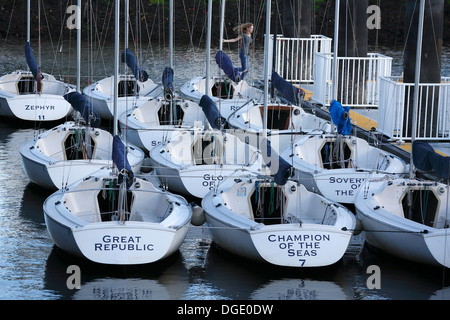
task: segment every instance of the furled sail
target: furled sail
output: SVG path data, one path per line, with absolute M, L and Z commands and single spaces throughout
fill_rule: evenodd
M 127 179 L 127 188 L 131 187 L 133 183 L 134 175 L 128 160 L 125 146 L 121 139 L 117 134 L 113 138 L 113 142 L 112 159 L 114 163 L 118 169 L 120 174 L 118 180 L 119 184 L 123 182 L 124 175 Z
M 80 112 L 81 116 L 84 118 L 88 125 L 95 127 L 99 127 L 101 124 L 101 118 L 93 108 L 92 105 L 85 96 L 78 92 L 70 92 L 64 95 L 64 99 L 69 102 L 76 111 Z
M 166 67 L 163 72 L 162 81 L 164 88 L 164 96 L 166 100 L 172 100 L 173 96 L 173 90 L 174 92 L 173 85 L 173 75 L 174 73 L 172 68 L 168 67 Z
M 25 52 L 26 60 L 30 70 L 32 73 L 37 82 L 37 92 L 40 93 L 42 92 L 42 79 L 44 78 L 39 67 L 38 67 L 36 62 L 29 42 L 26 42 L 25 48 Z
M 122 62 L 126 62 L 127 66 L 131 69 L 135 77 L 138 81 L 143 82 L 147 81 L 149 77 L 146 71 L 140 68 L 139 67 L 137 61 L 135 57 L 128 48 L 123 51 L 121 56 Z
M 261 145 L 262 149 L 261 151 L 264 161 L 266 165 L 270 170 L 276 184 L 281 186 L 286 184 L 287 181 L 291 175 L 292 171 L 292 166 L 283 158 L 279 156 L 277 152 L 273 149 L 271 145 L 270 140 L 263 139 Z
M 302 89 L 298 88 L 294 86 L 288 82 L 277 73 L 274 71 L 273 73 L 272 71 L 271 83 L 274 87 L 276 89 L 281 93 L 283 97 L 291 103 L 295 105 L 298 105 L 305 95 L 305 91 Z
M 236 70 L 233 66 L 233 65 L 230 59 L 223 51 L 219 50 L 216 54 L 215 58 L 216 62 L 218 65 L 232 81 L 237 82 L 241 81 L 241 75 Z
M 438 177 L 447 179 L 450 178 L 449 171 L 450 173 L 450 157 L 444 156 L 437 153 L 434 149 L 428 142 L 418 140 L 414 140 L 412 147 L 412 152 L 413 162 L 416 167 L 420 170 L 427 171 L 434 170 L 434 171 Z
M 212 128 L 217 129 L 222 129 L 226 127 L 227 123 L 226 119 L 220 115 L 220 113 L 216 105 L 209 96 L 205 95 L 203 95 L 199 103 L 199 105 L 202 109 Z
M 33 54 L 33 52 L 29 42 L 26 42 L 25 49 L 25 53 L 27 64 L 35 79 L 38 80 L 38 76 L 39 72 L 40 72 Z M 41 76 L 41 80 L 43 78 L 42 74 Z
M 352 127 L 350 120 L 349 113 L 350 109 L 347 105 L 347 107 L 343 107 L 338 101 L 334 100 L 333 100 L 330 105 L 329 111 L 333 122 L 337 127 L 337 132 L 340 134 L 344 135 L 348 135 L 351 133 Z

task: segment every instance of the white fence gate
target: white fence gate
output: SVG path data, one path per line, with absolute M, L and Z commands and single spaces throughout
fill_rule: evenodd
M 311 35 L 311 38 L 288 38 L 280 36 L 277 36 L 276 41 L 277 41 L 276 52 L 275 71 L 286 80 L 294 84 L 314 83 L 314 54 L 318 52 L 323 53 L 327 53 L 331 52 L 331 45 L 332 39 L 321 35 Z M 273 42 L 273 34 L 271 38 Z
M 329 106 L 333 98 L 343 104 L 352 108 L 365 107 L 378 107 L 379 93 L 379 78 L 383 76 L 391 76 L 392 58 L 376 53 L 368 53 L 366 57 L 338 57 L 336 67 L 338 71 L 336 80 L 337 90 L 337 96 L 333 97 L 333 85 L 332 81 L 333 63 L 333 53 L 315 53 L 315 75 L 313 100 L 325 106 Z
M 380 95 L 378 117 L 378 130 L 393 139 L 402 141 L 412 139 L 412 121 L 413 99 L 414 83 L 403 83 L 402 77 L 380 77 Z M 437 140 L 450 140 L 450 116 L 448 108 L 450 101 L 450 77 L 443 77 L 440 83 L 419 83 L 419 101 L 416 119 L 417 119 L 416 139 Z

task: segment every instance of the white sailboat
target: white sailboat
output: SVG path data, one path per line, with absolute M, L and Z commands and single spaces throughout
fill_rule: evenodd
M 121 74 L 118 82 L 119 90 L 119 99 L 118 103 L 119 107 L 119 112 L 124 112 L 131 106 L 137 106 L 141 105 L 150 99 L 159 95 L 162 93 L 162 89 L 160 85 L 154 83 L 150 78 L 144 77 L 138 78 L 134 75 Z M 83 94 L 88 96 L 94 108 L 103 119 L 113 119 L 114 98 L 114 77 L 112 76 L 98 81 L 90 85 L 83 89 Z
M 41 72 L 41 68 L 37 64 L 34 58 L 30 42 L 30 0 L 27 1 L 27 41 L 25 47 L 25 55 L 30 70 L 17 70 L 0 77 L 0 116 L 7 118 L 24 121 L 43 122 L 57 121 L 67 118 L 72 112 L 71 106 L 63 97 L 64 94 L 75 91 L 74 87 L 68 84 L 58 80 L 52 75 Z
M 191 197 L 202 198 L 228 176 L 237 170 L 245 168 L 251 171 L 259 171 L 262 165 L 262 157 L 255 147 L 245 143 L 236 136 L 220 130 L 202 130 L 202 128 L 195 128 L 188 131 L 184 131 L 167 142 L 153 148 L 149 154 L 154 168 L 162 182 L 168 186 L 169 190 Z
M 416 179 L 392 178 L 368 179 L 365 184 L 359 191 L 355 198 L 355 205 L 357 216 L 362 223 L 365 240 L 372 246 L 397 257 L 411 261 L 432 265 L 450 267 L 450 245 L 449 222 L 450 217 L 449 206 L 449 185 L 433 181 L 423 181 Z
M 128 2 L 126 2 L 125 16 L 125 48 L 121 55 L 121 61 L 127 65 L 133 74 L 119 74 L 117 82 L 114 76 L 107 77 L 91 84 L 83 89 L 83 94 L 88 96 L 96 112 L 104 119 L 110 120 L 114 118 L 115 90 L 118 89 L 118 115 L 122 114 L 132 107 L 140 106 L 147 101 L 163 93 L 163 88 L 150 79 L 147 72 L 139 66 L 137 60 L 133 54 L 128 48 Z
M 129 265 L 151 263 L 169 256 L 177 250 L 186 236 L 192 214 L 192 209 L 183 198 L 156 187 L 152 182 L 141 178 L 135 178 L 127 159 L 125 146 L 116 133 L 118 129 L 116 123 L 114 130 L 113 156 L 115 169 L 101 170 L 51 195 L 45 202 L 43 206 L 46 225 L 51 237 L 57 246 L 70 253 L 101 264 Z M 115 2 L 115 83 L 118 79 L 119 39 L 119 0 Z M 117 114 L 118 90 L 115 90 L 115 114 Z
M 346 251 L 356 226 L 355 216 L 346 208 L 315 193 L 307 191 L 302 185 L 295 181 L 289 180 L 290 165 L 272 151 L 264 153 L 271 159 L 264 158 L 265 163 L 269 163 L 274 178 L 242 170 L 235 173 L 202 199 L 202 205 L 209 231 L 214 242 L 230 252 L 248 258 L 266 262 L 276 265 L 294 267 L 317 267 L 331 265 L 340 260 Z M 265 50 L 268 50 L 268 37 L 270 30 L 270 1 L 266 3 L 266 40 Z M 265 61 L 265 89 L 264 112 L 267 112 L 268 98 L 267 93 L 268 71 L 267 61 Z M 264 115 L 263 130 L 267 127 L 267 114 Z M 277 156 L 279 161 L 277 165 L 273 165 Z
M 334 201 L 342 203 L 353 203 L 357 191 L 369 177 L 381 177 L 385 175 L 393 175 L 402 176 L 408 173 L 408 165 L 400 158 L 390 153 L 368 144 L 366 140 L 353 136 L 334 133 L 327 133 L 319 135 L 312 135 L 296 136 L 286 148 L 280 152 L 281 156 L 295 168 L 295 176 L 308 190 L 316 192 Z
M 205 121 L 203 112 L 197 103 L 189 100 L 176 98 L 169 100 L 161 97 L 157 97 L 149 100 L 140 106 L 123 113 L 119 118 L 119 122 L 122 130 L 127 130 L 127 140 L 148 153 L 154 147 L 168 141 L 173 137 L 196 126 L 202 128 Z
M 267 119 L 267 128 L 268 132 L 271 136 L 278 135 L 280 143 L 280 148 L 283 148 L 291 143 L 293 138 L 307 134 L 319 134 L 326 133 L 331 131 L 331 126 L 329 121 L 319 118 L 313 114 L 307 113 L 299 106 L 277 102 L 272 102 L 268 104 L 266 112 L 268 116 Z M 236 130 L 235 134 L 239 135 L 243 141 L 253 141 L 249 136 L 262 134 L 264 126 L 264 104 L 260 102 L 251 101 L 230 115 L 227 120 L 229 127 Z
M 205 94 L 201 97 L 199 104 L 209 123 L 209 128 L 205 130 L 196 126 L 191 131 L 185 131 L 165 143 L 155 147 L 149 152 L 151 162 L 163 184 L 167 184 L 169 190 L 199 199 L 203 198 L 208 192 L 216 187 L 221 181 L 234 172 L 243 168 L 250 170 L 261 170 L 262 164 L 262 157 L 255 147 L 245 143 L 236 136 L 225 132 L 224 128 L 226 122 L 213 98 Z M 208 23 L 206 77 L 206 83 L 209 83 L 209 59 L 212 11 L 212 3 L 208 1 Z
M 295 136 L 293 141 L 279 153 L 284 159 L 294 167 L 295 177 L 311 191 L 317 192 L 327 198 L 337 202 L 350 204 L 354 203 L 356 192 L 369 176 L 397 175 L 401 176 L 407 173 L 408 167 L 404 161 L 398 157 L 375 147 L 371 146 L 364 140 L 355 136 L 351 136 L 352 128 L 351 120 L 349 116 L 349 107 L 343 107 L 340 102 L 333 100 L 329 109 L 332 121 L 337 128 L 331 132 L 320 135 Z M 333 90 L 333 97 L 337 96 L 337 70 L 339 11 L 339 1 L 336 1 L 335 16 L 335 31 L 332 80 Z
M 221 183 L 217 190 L 212 191 L 203 198 L 202 205 L 209 231 L 214 242 L 226 250 L 243 257 L 281 266 L 296 267 L 319 267 L 331 265 L 340 260 L 346 251 L 356 226 L 356 220 L 354 214 L 344 207 L 317 194 L 306 190 L 302 185 L 290 180 L 283 185 L 278 185 L 266 177 L 261 177 L 245 171 L 238 171 Z
M 30 181 L 43 187 L 54 190 L 63 188 L 103 168 L 109 168 L 113 167 L 112 149 L 113 136 L 107 131 L 97 127 L 91 122 L 86 125 L 78 121 L 69 121 L 45 131 L 30 139 L 19 148 L 23 169 Z M 145 156 L 143 151 L 132 145 L 127 145 L 127 158 L 134 172 L 139 172 Z M 90 104 L 82 94 L 75 92 L 70 94 L 68 100 L 74 103 L 75 110 L 84 108 Z
M 139 178 L 135 178 L 128 190 L 121 185 L 117 185 L 117 180 L 120 175 L 111 173 L 111 169 L 97 171 L 95 175 L 89 176 L 77 183 L 71 185 L 64 190 L 59 190 L 47 198 L 43 206 L 46 225 L 52 239 L 59 248 L 73 255 L 85 258 L 91 261 L 104 264 L 129 265 L 151 263 L 165 258 L 178 250 L 186 235 L 192 215 L 192 210 L 189 204 L 181 197 L 170 193 L 158 187 L 150 181 Z
M 77 113 L 76 121 L 68 121 L 53 128 L 40 133 L 29 140 L 19 148 L 23 168 L 30 181 L 45 188 L 53 190 L 63 188 L 103 168 L 109 168 L 113 167 L 112 149 L 113 136 L 107 131 L 100 128 L 101 120 L 86 97 L 77 92 L 71 92 L 63 96 Z M 144 159 L 143 151 L 132 145 L 127 145 L 127 158 L 134 172 L 139 172 Z M 81 29 L 77 29 L 77 86 L 79 91 L 80 77 Z
M 225 117 L 227 117 L 244 105 L 252 101 L 262 101 L 263 91 L 249 84 L 244 79 L 237 83 L 224 76 L 212 76 L 207 80 L 204 76 L 199 76 L 192 79 L 180 87 L 181 96 L 194 101 L 199 102 L 203 95 L 207 95 L 211 97 L 215 103 L 219 106 L 221 114 Z M 206 85 L 208 89 L 206 90 Z
M 412 166 L 409 178 L 369 179 L 359 191 L 355 200 L 357 215 L 361 221 L 366 241 L 372 246 L 397 257 L 407 260 L 446 268 L 450 268 L 449 203 L 449 185 L 435 181 L 423 180 L 414 177 Z M 417 110 L 418 104 L 422 99 L 419 94 L 420 67 L 425 1 L 420 0 L 419 22 L 415 74 L 413 123 L 412 146 L 411 158 L 415 167 L 423 171 L 433 170 L 439 178 L 449 179 L 449 158 L 437 154 L 427 142 L 414 140 L 417 124 Z
M 150 99 L 141 105 L 130 109 L 120 115 L 118 120 L 122 130 L 127 130 L 127 140 L 143 150 L 148 152 L 154 147 L 166 141 L 170 140 L 172 136 L 176 135 L 195 126 L 202 127 L 205 121 L 204 113 L 197 103 L 190 100 L 178 97 L 173 88 L 173 4 L 170 0 L 170 10 L 169 25 L 170 29 L 169 52 L 169 66 L 164 69 L 162 80 L 163 83 L 164 93 L 157 97 Z

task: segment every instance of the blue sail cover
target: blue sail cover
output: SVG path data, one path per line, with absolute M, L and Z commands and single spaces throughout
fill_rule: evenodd
M 429 159 L 430 154 L 435 152 L 431 145 L 424 141 L 420 141 L 416 140 L 413 142 L 412 149 L 412 154 L 413 162 L 417 169 L 425 171 L 428 171 L 433 169 Z
M 278 168 L 277 172 L 273 175 L 274 181 L 277 185 L 285 185 L 291 174 L 292 166 L 285 160 L 276 153 L 273 149 L 269 140 L 265 142 L 263 140 L 262 145 L 263 149 L 262 152 L 263 159 L 266 165 L 270 168 L 272 164 L 273 157 L 277 157 L 278 161 Z M 264 150 L 264 145 L 268 149 Z
M 128 161 L 126 149 L 124 144 L 119 136 L 115 135 L 113 138 L 113 144 L 112 159 L 114 163 L 118 169 L 122 174 L 119 174 L 118 182 L 121 183 L 123 182 L 123 172 L 127 175 L 127 188 L 131 187 L 132 183 L 133 183 L 134 175 L 130 165 Z
M 135 57 L 128 48 L 123 51 L 121 56 L 122 62 L 126 62 L 127 66 L 131 69 L 135 77 L 138 81 L 143 82 L 147 81 L 149 77 L 146 71 L 142 69 L 139 68 L 137 61 Z
M 164 88 L 164 94 L 166 97 L 166 99 L 171 99 L 173 95 L 173 75 L 174 73 L 172 68 L 168 67 L 166 67 L 163 72 L 162 81 Z
M 64 99 L 69 102 L 76 111 L 80 112 L 81 115 L 90 126 L 97 127 L 101 126 L 101 119 L 100 117 L 93 108 L 92 105 L 85 96 L 78 92 L 71 92 L 64 95 Z
M 219 50 L 216 54 L 215 58 L 216 62 L 218 65 L 232 81 L 237 82 L 241 81 L 241 75 L 239 75 L 238 71 L 237 73 L 230 59 L 223 51 Z
M 199 103 L 199 105 L 202 109 L 212 128 L 216 129 L 220 129 L 224 127 L 227 123 L 226 119 L 220 115 L 220 113 L 216 105 L 209 96 L 205 95 L 203 95 Z
M 272 71 L 271 83 L 274 87 L 276 89 L 281 93 L 283 97 L 291 103 L 295 105 L 299 104 L 301 99 L 305 94 L 304 90 L 298 88 L 294 86 L 288 82 L 277 73 L 274 71 L 273 73 Z
M 337 132 L 340 134 L 344 135 L 348 135 L 351 133 L 352 127 L 350 120 L 349 114 L 350 108 L 348 107 L 343 107 L 338 101 L 334 100 L 333 100 L 330 105 L 329 111 L 333 122 L 337 127 Z
M 450 157 L 443 156 L 437 153 L 430 144 L 424 141 L 420 141 L 414 140 L 412 147 L 412 153 L 414 165 L 419 169 L 425 171 L 434 170 L 434 171 L 438 177 L 447 179 L 450 178 L 449 171 L 450 173 Z
M 38 80 L 38 76 L 39 70 L 33 54 L 33 52 L 29 42 L 26 42 L 25 49 L 25 53 L 27 64 L 35 79 Z M 43 77 L 41 74 L 41 79 L 43 79 Z

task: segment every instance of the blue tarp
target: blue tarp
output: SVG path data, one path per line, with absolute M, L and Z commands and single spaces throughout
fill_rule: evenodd
M 416 167 L 420 170 L 425 171 L 434 170 L 437 176 L 441 178 L 450 178 L 449 173 L 450 161 L 450 157 L 444 156 L 436 153 L 432 146 L 428 142 L 415 140 L 412 146 L 412 152 L 413 162 Z
M 168 67 L 166 67 L 163 72 L 162 81 L 164 88 L 164 95 L 166 98 L 167 99 L 172 99 L 173 95 L 173 75 L 174 73 L 172 68 Z
M 202 109 L 212 128 L 217 129 L 221 129 L 225 127 L 227 123 L 226 119 L 220 115 L 220 113 L 216 105 L 209 96 L 205 95 L 203 95 L 199 103 L 199 105 Z
M 295 105 L 299 104 L 301 99 L 305 94 L 304 90 L 298 88 L 294 86 L 288 82 L 277 73 L 274 71 L 273 73 L 272 71 L 271 83 L 274 87 L 276 89 L 281 93 L 283 97 L 291 103 Z
M 38 76 L 39 70 L 32 51 L 31 47 L 29 42 L 26 42 L 25 49 L 25 54 L 27 63 L 29 68 L 33 75 L 36 80 L 38 80 Z M 41 74 L 41 79 L 43 79 L 43 77 Z
M 78 92 L 71 92 L 64 95 L 64 99 L 68 101 L 76 111 L 80 112 L 81 115 L 90 126 L 97 127 L 101 126 L 101 119 L 100 117 L 93 108 L 91 103 L 89 102 L 87 98 Z
M 127 177 L 127 189 L 132 185 L 134 177 L 131 167 L 128 161 L 126 149 L 124 144 L 119 136 L 115 135 L 113 138 L 113 144 L 112 159 L 117 168 L 118 168 L 119 172 L 126 173 Z M 118 180 L 119 184 L 123 182 L 123 174 L 119 174 Z M 124 171 L 121 170 L 126 170 Z
M 278 166 L 277 171 L 274 175 L 273 173 L 274 181 L 277 185 L 285 185 L 290 176 L 292 167 L 284 158 L 280 157 L 271 146 L 269 139 L 265 143 L 263 140 L 262 144 L 263 150 L 261 150 L 262 155 L 265 163 L 272 171 L 276 168 L 272 168 L 272 161 L 274 158 L 278 160 Z M 264 145 L 268 149 L 264 150 Z
M 135 77 L 138 81 L 143 82 L 147 81 L 149 77 L 146 71 L 142 69 L 139 68 L 138 64 L 136 59 L 129 49 L 125 49 L 122 53 L 121 57 L 122 61 L 122 62 L 126 62 L 127 66 L 131 69 Z
M 351 120 L 349 116 L 350 107 L 343 107 L 338 101 L 334 100 L 333 100 L 330 105 L 329 111 L 333 122 L 337 127 L 337 132 L 340 134 L 344 135 L 348 135 L 350 134 L 352 129 Z
M 238 82 L 242 79 L 243 75 L 239 74 L 233 66 L 233 65 L 230 59 L 223 51 L 219 50 L 216 54 L 215 58 L 216 62 L 218 65 L 232 81 L 237 82 Z

